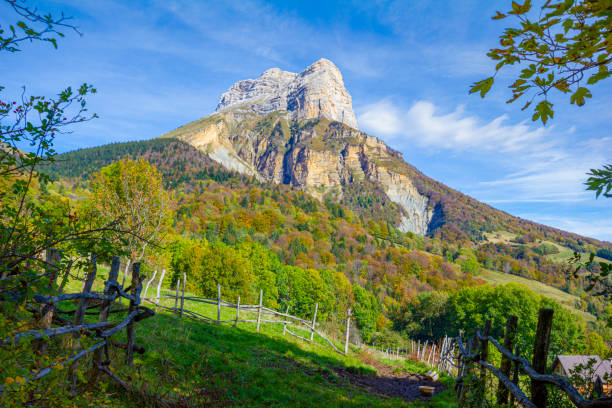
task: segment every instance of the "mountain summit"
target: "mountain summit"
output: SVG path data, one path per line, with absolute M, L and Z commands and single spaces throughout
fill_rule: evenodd
M 435 226 L 439 213 L 427 195 L 419 192 L 413 181 L 414 169 L 406 163 L 400 153 L 390 148 L 382 141 L 357 130 L 357 123 L 352 107 L 351 96 L 345 88 L 340 70 L 328 59 L 320 59 L 298 74 L 274 68 L 265 71 L 259 78 L 239 81 L 222 95 L 215 113 L 170 132 L 162 137 L 178 138 L 192 145 L 226 168 L 254 176 L 261 181 L 288 184 L 304 190 L 318 199 L 342 202 L 359 212 L 390 223 L 403 230 L 425 235 Z
M 322 58 L 314 63 L 298 74 L 275 68 L 265 71 L 259 78 L 243 80 L 236 83 L 226 92 L 222 95 L 216 111 L 219 112 L 240 107 L 246 108 L 263 115 L 276 111 L 288 111 L 290 117 L 296 119 L 306 119 L 323 117 L 340 122 L 357 129 L 357 122 L 352 107 L 352 99 L 345 87 L 341 73 L 337 67 L 329 60 Z
M 350 96 L 344 86 L 341 73 L 330 60 L 321 59 L 297 74 L 274 68 L 265 71 L 259 78 L 237 82 L 222 96 L 215 113 L 185 125 L 160 137 L 178 139 L 188 143 L 225 168 L 256 177 L 260 181 L 294 186 L 325 202 L 340 202 L 365 218 L 395 226 L 399 230 L 424 235 L 446 237 L 453 241 L 482 241 L 484 232 L 503 230 L 518 232 L 529 230 L 560 237 L 559 242 L 570 238 L 571 234 L 518 219 L 462 194 L 424 175 L 404 160 L 402 154 L 387 146 L 384 141 L 358 130 Z

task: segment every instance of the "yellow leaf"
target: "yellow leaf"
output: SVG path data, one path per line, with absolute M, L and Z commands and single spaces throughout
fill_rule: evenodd
M 8 385 L 13 384 L 15 380 L 11 377 L 7 377 L 5 380 L 5 384 Z

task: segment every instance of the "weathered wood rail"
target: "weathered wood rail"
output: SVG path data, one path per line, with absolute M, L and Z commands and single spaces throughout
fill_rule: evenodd
M 34 295 L 34 301 L 41 306 L 28 308 L 38 314 L 40 329 L 16 333 L 0 341 L 0 346 L 9 346 L 18 342 L 24 338 L 31 338 L 38 351 L 47 354 L 47 345 L 51 338 L 71 334 L 74 338 L 71 348 L 73 354 L 57 361 L 50 365 L 32 372 L 25 379 L 25 383 L 36 381 L 51 373 L 54 367 L 70 365 L 71 386 L 73 393 L 76 392 L 76 373 L 78 361 L 93 352 L 92 367 L 93 374 L 91 381 L 97 378 L 96 373 L 104 373 L 122 385 L 127 385 L 109 370 L 110 360 L 110 347 L 125 348 L 126 364 L 132 365 L 134 351 L 141 353 L 145 351 L 143 347 L 134 344 L 134 333 L 135 323 L 154 315 L 154 311 L 141 305 L 142 280 L 140 274 L 140 263 L 133 263 L 132 270 L 131 294 L 127 293 L 117 281 L 120 262 L 118 257 L 113 258 L 109 275 L 103 293 L 92 293 L 92 286 L 97 274 L 96 256 L 91 259 L 84 281 L 82 292 L 77 293 L 50 295 Z M 131 301 L 128 309 L 111 310 L 114 301 L 123 297 Z M 78 301 L 76 309 L 72 311 L 60 310 L 57 303 L 68 300 Z M 119 323 L 108 322 L 109 313 L 128 311 L 128 315 Z M 110 337 L 126 329 L 127 343 L 113 341 Z M 98 341 L 89 347 L 81 347 L 79 339 L 82 335 Z M 98 315 L 98 322 L 84 323 L 84 315 Z M 57 252 L 53 249 L 46 251 L 52 265 L 57 256 Z M 0 386 L 0 394 L 10 390 L 11 386 Z M 60 314 L 73 314 L 73 321 L 60 316 Z M 65 325 L 58 327 L 51 327 L 55 321 Z M 98 312 L 86 312 L 98 308 Z M 89 304 L 90 301 L 98 301 L 94 304 Z
M 349 309 L 346 322 L 344 352 L 339 349 L 330 338 L 316 329 L 316 321 L 318 309 L 318 304 L 314 305 L 313 319 L 309 320 L 289 314 L 289 307 L 284 313 L 270 308 L 263 305 L 263 290 L 260 291 L 258 305 L 240 304 L 240 297 L 237 298 L 236 303 L 222 299 L 221 294 L 221 285 L 217 284 L 217 298 L 207 298 L 189 295 L 185 295 L 185 284 L 186 276 L 183 274 L 183 281 L 177 283 L 175 295 L 161 295 L 158 290 L 156 297 L 143 297 L 144 300 L 162 309 L 177 313 L 181 317 L 185 316 L 189 318 L 213 324 L 230 323 L 235 327 L 240 323 L 256 323 L 256 331 L 259 332 L 261 323 L 278 324 L 283 324 L 283 334 L 287 334 L 313 344 L 315 334 L 323 340 L 336 352 L 342 354 L 348 354 L 350 326 L 350 309 Z M 217 319 L 209 317 L 185 307 L 185 301 L 208 304 L 217 306 Z M 236 309 L 235 318 L 221 320 L 221 308 Z M 301 336 L 290 328 L 300 326 L 310 332 L 310 338 Z M 241 311 L 256 313 L 256 318 L 241 318 Z M 161 304 L 162 299 L 174 300 L 174 307 Z M 179 293 L 179 287 L 182 282 L 182 293 Z M 158 288 L 162 286 L 160 282 Z
M 566 378 L 556 375 L 546 374 L 546 365 L 552 325 L 553 309 L 540 309 L 534 346 L 532 363 L 518 355 L 518 346 L 516 353 L 512 354 L 517 327 L 517 316 L 508 316 L 503 346 L 489 334 L 491 322 L 487 320 L 484 330 L 476 328 L 470 345 L 465 345 L 461 335 L 456 340 L 458 347 L 460 363 L 459 374 L 457 378 L 457 387 L 459 394 L 459 407 L 468 407 L 466 396 L 468 388 L 479 390 L 478 398 L 484 401 L 485 374 L 489 373 L 498 379 L 498 388 L 495 396 L 497 405 L 503 406 L 508 403 L 508 395 L 511 403 L 516 402 L 520 407 L 531 408 L 545 408 L 548 403 L 548 394 L 547 385 L 555 387 L 564 393 L 577 408 L 612 408 L 612 397 L 604 397 L 590 400 L 585 398 Z M 489 343 L 493 345 L 502 355 L 501 366 L 497 368 L 487 361 Z M 528 377 L 530 382 L 530 397 L 522 390 L 518 381 L 519 372 Z M 474 366 L 479 366 L 481 374 L 479 379 L 473 375 Z M 514 364 L 514 371 L 510 379 L 511 369 Z M 602 391 L 598 390 L 600 396 Z

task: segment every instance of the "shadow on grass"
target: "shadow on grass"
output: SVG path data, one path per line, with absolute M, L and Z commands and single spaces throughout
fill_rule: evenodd
M 287 406 L 306 407 L 315 406 L 338 407 L 381 407 L 406 406 L 402 399 L 374 395 L 358 385 L 353 385 L 345 373 L 365 378 L 374 371 L 355 359 L 338 355 L 319 347 L 309 350 L 313 346 L 305 343 L 300 345 L 284 339 L 274 332 L 255 333 L 247 328 L 211 325 L 162 313 L 138 326 L 137 331 L 137 343 L 147 347 L 147 352 L 136 360 L 143 381 L 150 389 L 155 383 L 157 393 L 172 399 L 182 399 L 189 402 L 188 406 Z

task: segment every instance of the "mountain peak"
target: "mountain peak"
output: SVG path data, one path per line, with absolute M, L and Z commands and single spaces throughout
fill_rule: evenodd
M 352 99 L 344 85 L 342 76 L 340 71 L 333 62 L 322 57 L 298 74 L 275 68 L 268 69 L 256 79 L 248 79 L 237 82 L 226 92 L 222 95 L 216 110 L 218 112 L 237 107 L 248 108 L 259 114 L 265 115 L 271 112 L 280 110 L 287 111 L 292 118 L 303 119 L 323 116 L 331 120 L 342 122 L 357 129 L 357 122 L 352 107 Z

